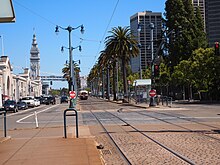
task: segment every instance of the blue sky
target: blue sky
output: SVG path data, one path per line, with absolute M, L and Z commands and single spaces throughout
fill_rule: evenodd
M 110 34 L 107 33 L 114 27 L 121 26 L 129 26 L 130 16 L 134 15 L 135 13 L 148 10 L 155 12 L 164 12 L 165 0 L 118 0 L 92 0 L 82 0 L 78 1 L 70 0 L 13 0 L 16 19 L 16 23 L 0 23 L 0 33 L 3 37 L 4 49 L 4 55 L 6 55 L 10 58 L 11 64 L 15 67 L 13 72 L 17 74 L 22 72 L 21 67 L 30 67 L 30 51 L 33 35 L 35 32 L 37 39 L 41 60 L 40 62 L 42 75 L 51 75 L 45 73 L 53 73 L 57 75 L 62 75 L 61 71 L 69 57 L 67 48 L 62 54 L 60 50 L 61 46 L 65 46 L 68 47 L 68 32 L 60 30 L 58 35 L 55 34 L 55 26 L 59 25 L 65 28 L 69 25 L 73 27 L 83 24 L 85 28 L 85 33 L 81 34 L 79 29 L 72 31 L 72 48 L 81 45 L 83 50 L 80 53 L 76 48 L 73 52 L 73 59 L 81 61 L 80 68 L 81 66 L 81 71 L 80 75 L 83 76 L 87 75 L 97 60 L 100 52 L 104 49 L 103 39 Z M 52 88 L 68 87 L 66 82 L 54 82 Z M 111 20 L 112 13 L 118 1 L 118 5 Z M 2 49 L 0 45 L 0 54 L 2 54 Z M 79 39 L 83 37 L 83 41 Z

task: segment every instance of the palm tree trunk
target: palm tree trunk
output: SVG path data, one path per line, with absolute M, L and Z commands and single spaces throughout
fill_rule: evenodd
M 116 63 L 114 60 L 113 65 L 113 99 L 114 101 L 117 100 L 116 95 L 116 80 L 117 82 L 116 77 Z
M 124 93 L 124 97 L 125 95 L 127 99 L 128 94 L 127 83 L 126 67 L 125 63 L 125 59 L 123 57 L 122 59 L 122 67 L 123 79 Z M 125 102 L 125 99 L 124 100 Z

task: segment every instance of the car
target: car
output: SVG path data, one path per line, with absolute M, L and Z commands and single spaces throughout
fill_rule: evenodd
M 40 100 L 35 98 L 34 100 L 35 106 L 40 106 Z
M 6 100 L 3 105 L 4 108 L 2 108 L 6 111 L 13 111 L 14 113 L 19 111 L 18 110 L 18 109 L 16 101 L 12 100 Z
M 27 103 L 22 101 L 18 101 L 20 102 L 17 102 L 17 106 L 19 110 L 23 109 L 27 109 L 28 107 Z
M 20 100 L 27 103 L 28 107 L 35 107 L 35 103 L 36 104 L 33 96 L 28 96 L 24 97 Z
M 47 105 L 52 104 L 56 104 L 56 100 L 54 96 L 47 96 L 49 97 L 44 97 L 44 103 Z
M 61 105 L 63 103 L 68 103 L 68 97 L 66 96 L 62 96 L 60 101 Z
M 44 97 L 43 96 L 37 97 L 34 98 L 40 101 L 40 104 L 43 104 L 44 102 Z

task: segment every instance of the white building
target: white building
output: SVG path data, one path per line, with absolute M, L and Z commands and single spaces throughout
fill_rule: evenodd
M 42 86 L 41 81 L 37 80 L 31 80 L 30 77 L 30 72 L 28 68 L 26 68 L 24 69 L 24 73 L 18 75 L 14 75 L 12 66 L 11 66 L 9 58 L 6 56 L 1 56 L 0 59 L 0 83 L 1 91 L 0 91 L 3 96 L 3 100 L 12 99 L 17 101 L 21 98 L 28 95 L 36 96 L 40 96 L 42 93 Z

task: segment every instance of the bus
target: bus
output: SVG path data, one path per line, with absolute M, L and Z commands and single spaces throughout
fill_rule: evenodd
M 81 90 L 79 93 L 79 98 L 82 100 L 87 100 L 88 98 L 88 91 L 86 90 Z

